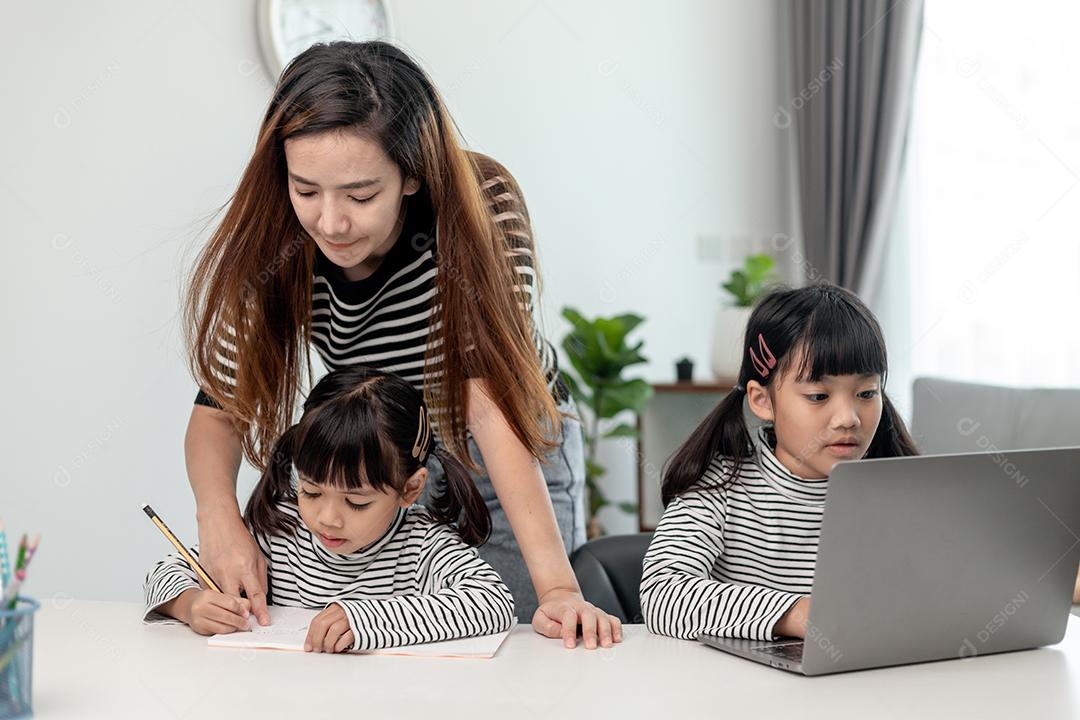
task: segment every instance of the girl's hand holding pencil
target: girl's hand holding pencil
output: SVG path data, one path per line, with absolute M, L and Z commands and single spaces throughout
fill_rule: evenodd
M 238 598 L 212 590 L 192 588 L 184 592 L 172 601 L 163 606 L 160 611 L 184 622 L 200 635 L 228 634 L 237 631 L 245 631 L 249 630 L 250 602 L 246 599 Z
M 173 545 L 198 576 L 203 587 L 199 589 L 191 588 L 162 606 L 161 612 L 184 622 L 199 634 L 208 635 L 230 633 L 237 630 L 249 630 L 248 616 L 253 612 L 252 601 L 222 592 L 232 588 L 220 586 L 148 504 L 143 504 L 143 511 Z M 262 625 L 270 624 L 264 596 L 261 609 L 267 615 Z M 247 539 L 254 543 L 253 538 L 248 534 Z

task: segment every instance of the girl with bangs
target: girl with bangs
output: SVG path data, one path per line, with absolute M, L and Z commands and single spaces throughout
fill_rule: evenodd
M 744 342 L 745 350 L 737 385 L 679 448 L 665 468 L 662 489 L 665 511 L 645 557 L 641 589 L 642 612 L 648 629 L 655 633 L 691 640 L 703 634 L 768 641 L 783 636 L 804 638 L 829 472 L 838 461 L 916 455 L 916 447 L 884 390 L 887 373 L 887 353 L 879 323 L 853 292 L 823 283 L 809 287 L 774 291 L 759 302 L 749 318 Z
M 317 653 L 383 648 L 489 634 L 507 629 L 513 622 L 513 599 L 505 583 L 473 547 L 485 542 L 492 528 L 489 513 L 466 468 L 444 449 L 434 447 L 427 408 L 419 392 L 399 377 L 360 366 L 329 373 L 316 385 L 305 403 L 303 417 L 277 440 L 268 466 L 248 501 L 244 519 L 268 565 L 267 604 L 321 610 L 310 624 L 304 650 Z M 171 555 L 148 573 L 145 584 L 146 623 L 180 620 L 201 635 L 228 633 L 249 628 L 251 601 L 203 588 L 193 568 L 180 555 Z M 429 510 L 415 504 L 428 480 L 427 462 L 434 457 L 447 477 L 446 492 L 432 499 Z

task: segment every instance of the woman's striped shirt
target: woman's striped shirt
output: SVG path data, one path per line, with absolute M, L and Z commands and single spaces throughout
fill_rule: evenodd
M 425 381 L 435 387 L 441 372 L 441 325 L 437 317 L 437 278 L 440 272 L 453 272 L 437 264 L 438 239 L 435 214 L 429 204 L 419 193 L 407 197 L 406 219 L 398 239 L 371 276 L 354 282 L 347 279 L 343 271 L 316 248 L 312 303 L 312 343 L 329 371 L 356 363 L 398 374 L 422 391 Z M 511 243 L 506 255 L 517 279 L 511 295 L 532 317 L 532 335 L 541 368 L 557 401 L 567 398 L 567 389 L 558 379 L 557 356 L 550 342 L 543 336 L 539 328 L 534 246 L 527 209 L 514 180 L 503 167 L 489 158 L 478 156 L 478 163 L 486 175 L 481 186 L 494 221 L 503 228 Z M 235 344 L 219 337 L 215 374 L 226 383 L 235 387 Z M 215 403 L 201 390 L 195 402 L 214 407 Z M 434 349 L 431 363 L 424 360 L 429 341 Z
M 296 503 L 281 502 L 277 507 L 297 521 L 292 535 L 255 536 L 268 565 L 268 604 L 321 610 L 336 601 L 344 609 L 354 637 L 354 650 L 376 649 L 489 634 L 506 630 L 515 622 L 512 594 L 494 569 L 457 535 L 452 527 L 436 523 L 420 505 L 400 510 L 384 534 L 368 547 L 347 555 L 334 554 L 325 548 L 300 519 Z M 186 561 L 174 553 L 156 565 L 144 579 L 145 610 L 144 623 L 178 622 L 156 610 L 188 589 L 199 587 L 197 575 Z M 198 547 L 190 549 L 197 558 Z
M 646 626 L 654 633 L 692 640 L 702 633 L 728 637 L 764 640 L 775 639 L 774 626 L 799 598 L 811 592 L 828 478 L 808 481 L 791 473 L 777 460 L 764 432 L 759 432 L 754 458 L 744 461 L 737 477 L 731 483 L 732 460 L 716 456 L 701 481 L 669 504 L 657 528 L 644 561 L 640 601 Z

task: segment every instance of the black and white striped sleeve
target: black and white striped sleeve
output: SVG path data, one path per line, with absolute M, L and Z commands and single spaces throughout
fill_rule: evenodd
M 420 593 L 386 598 L 340 599 L 336 601 L 345 610 L 354 638 L 353 650 L 366 650 L 479 636 L 504 631 L 515 622 L 512 595 L 495 570 L 477 555 L 477 551 L 463 542 L 450 527 L 433 524 L 428 530 L 421 549 L 417 570 Z
M 494 222 L 505 235 L 507 242 L 506 258 L 512 270 L 514 281 L 513 289 L 521 308 L 531 313 L 535 310 L 537 290 L 535 251 L 529 217 L 520 189 L 507 171 L 500 167 L 494 175 L 483 182 L 481 186 L 485 193 Z
M 222 326 L 227 337 L 219 335 L 211 341 L 215 346 L 210 370 L 223 384 L 234 391 L 237 384 L 237 359 L 236 332 L 233 326 L 226 323 Z M 200 388 L 193 403 L 221 409 L 221 405 Z
M 176 619 L 159 612 L 158 608 L 174 599 L 190 588 L 200 588 L 198 575 L 186 561 L 176 553 L 157 563 L 144 579 L 144 589 L 145 609 L 143 622 L 148 624 L 157 623 L 179 623 Z M 188 548 L 194 557 L 198 559 L 198 547 Z
M 505 257 L 510 267 L 513 282 L 512 291 L 518 305 L 530 318 L 532 340 L 540 356 L 542 368 L 554 368 L 558 365 L 554 350 L 543 334 L 539 305 L 540 286 L 538 272 L 538 265 L 531 221 L 521 188 L 506 168 L 492 158 L 484 157 L 479 162 L 486 176 L 481 185 L 494 221 L 506 238 L 507 246 Z M 558 373 L 552 371 L 549 384 L 553 386 Z
M 537 279 L 535 251 L 531 221 L 522 191 L 515 178 L 501 163 L 486 155 L 476 154 L 475 158 L 481 177 L 480 186 L 493 221 L 506 240 L 505 257 L 511 269 L 514 295 L 522 309 L 532 315 L 536 314 L 539 288 Z
M 725 500 L 721 490 L 697 487 L 671 501 L 655 532 L 644 560 L 640 596 L 643 616 L 647 628 L 654 633 L 684 639 L 695 639 L 701 633 L 727 637 L 763 640 L 774 639 L 773 627 L 802 595 L 755 585 L 746 585 L 719 581 L 712 576 L 713 567 L 724 551 Z

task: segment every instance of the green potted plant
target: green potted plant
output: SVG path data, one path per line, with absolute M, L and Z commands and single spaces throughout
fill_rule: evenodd
M 588 493 L 589 521 L 587 534 L 591 538 L 604 534 L 597 515 L 599 510 L 610 503 L 596 481 L 607 472 L 596 460 L 600 440 L 611 438 L 637 438 L 635 425 L 614 422 L 616 417 L 625 411 L 640 412 L 652 393 L 652 387 L 642 378 L 623 378 L 625 368 L 648 361 L 640 352 L 644 342 L 629 344 L 626 337 L 644 321 L 642 317 L 632 314 L 586 319 L 576 309 L 565 307 L 561 315 L 572 324 L 572 329 L 563 339 L 562 344 L 574 372 L 564 369 L 561 374 L 581 412 L 586 448 L 586 485 Z M 619 503 L 618 507 L 625 512 L 636 512 L 636 503 Z
M 774 272 L 775 260 L 767 254 L 748 255 L 742 268 L 734 270 L 727 281 L 722 284 L 727 296 L 718 308 L 714 322 L 712 359 L 711 364 L 714 375 L 718 378 L 733 381 L 737 378 L 745 349 L 742 345 L 746 327 L 753 305 L 782 279 Z

